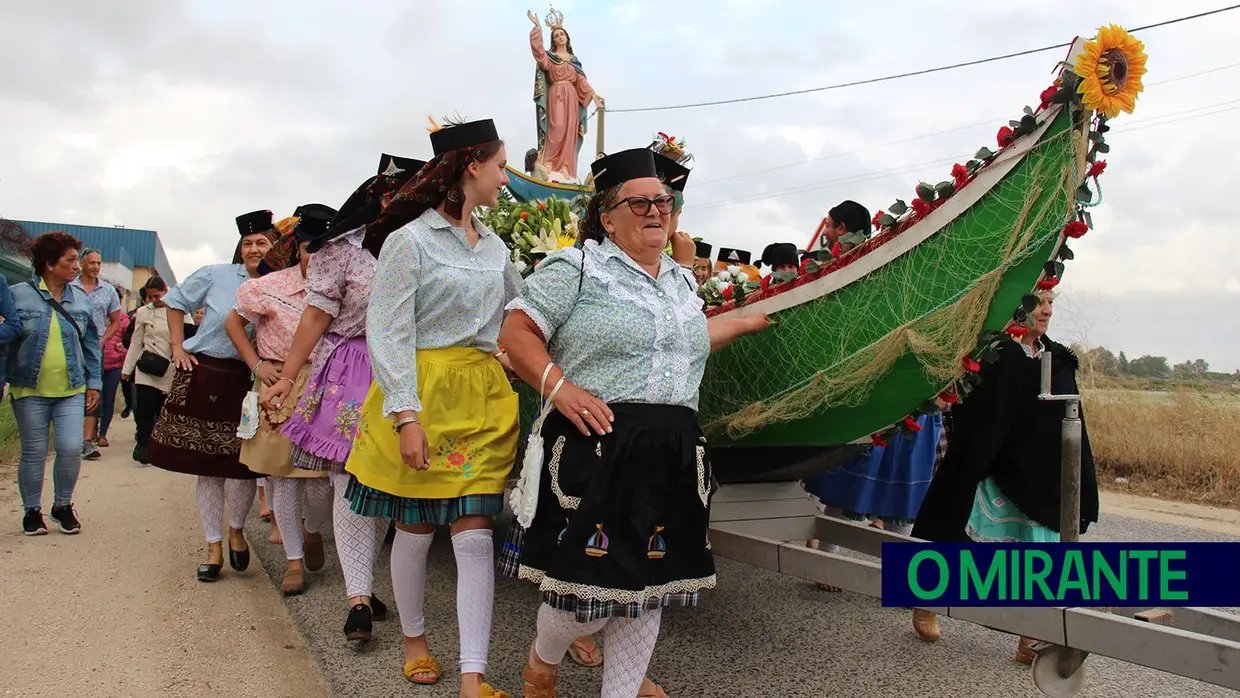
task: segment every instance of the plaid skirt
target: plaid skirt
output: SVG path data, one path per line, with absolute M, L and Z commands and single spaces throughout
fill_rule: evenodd
M 582 623 L 610 617 L 635 618 L 652 609 L 699 606 L 701 590 L 713 588 L 716 580 L 708 528 L 711 491 L 709 448 L 696 422 L 696 415 L 688 408 L 649 404 L 613 404 L 614 432 L 604 437 L 585 437 L 561 414 L 553 413 L 543 426 L 544 462 L 536 515 L 528 530 L 513 521 L 498 561 L 499 572 L 538 584 L 545 604 L 572 614 Z
M 240 462 L 241 439 L 237 437 L 243 401 L 251 386 L 250 371 L 242 361 L 214 358 L 200 353 L 195 355 L 198 363 L 190 372 L 177 369 L 172 384 L 148 443 L 147 459 L 155 466 L 165 470 L 193 475 L 240 479 L 256 479 L 264 476 L 253 472 Z
M 465 516 L 480 516 L 495 517 L 503 511 L 503 495 L 494 494 L 468 495 L 452 499 L 423 499 L 399 497 L 362 485 L 355 477 L 351 477 L 344 495 L 355 513 L 366 517 L 390 519 L 406 525 L 423 524 L 442 526 L 450 525 L 459 518 Z

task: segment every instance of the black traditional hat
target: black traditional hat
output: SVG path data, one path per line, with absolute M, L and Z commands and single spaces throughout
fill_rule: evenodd
M 798 266 L 798 250 L 795 245 L 791 243 L 774 243 L 765 248 L 762 255 L 761 263 L 771 267 L 786 265 Z
M 751 253 L 748 251 L 737 249 L 721 247 L 719 251 L 718 262 L 729 264 L 737 264 L 746 265 L 750 264 L 751 257 Z
M 660 153 L 655 153 L 654 156 L 656 169 L 659 177 L 671 188 L 683 193 L 690 170 L 679 163 Z
M 273 217 L 273 213 L 269 210 L 262 210 L 248 213 L 237 217 L 236 222 L 239 232 L 242 237 L 258 233 L 264 233 L 274 228 Z
M 695 241 L 696 251 L 696 257 L 709 259 L 711 257 L 713 249 L 712 245 L 703 241 Z
M 415 173 L 423 167 L 426 163 L 425 161 L 386 154 L 381 155 L 380 163 L 379 164 L 377 174 L 385 176 L 399 176 L 403 174 L 411 174 Z
M 297 242 L 316 240 L 326 234 L 329 224 L 338 212 L 329 206 L 318 203 L 312 203 L 299 206 L 293 215 L 299 219 L 294 232 L 294 237 Z
M 858 232 L 868 233 L 871 223 L 870 213 L 863 205 L 851 200 L 846 200 L 830 210 L 828 214 L 834 223 L 843 225 L 849 233 Z
M 437 157 L 445 153 L 476 145 L 500 140 L 493 120 L 488 119 L 461 124 L 445 126 L 431 133 L 430 138 L 434 155 Z
M 658 177 L 658 171 L 655 164 L 654 153 L 647 148 L 635 148 L 611 154 L 592 162 L 591 167 L 596 191 L 602 191 L 631 180 L 649 177 Z

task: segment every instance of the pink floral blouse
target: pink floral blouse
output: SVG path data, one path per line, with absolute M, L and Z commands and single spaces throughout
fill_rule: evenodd
M 242 282 L 236 296 L 235 309 L 239 315 L 255 325 L 257 352 L 263 360 L 284 361 L 290 353 L 295 333 L 306 305 L 307 285 L 299 265 Z
M 313 255 L 308 267 L 306 303 L 334 317 L 327 331 L 347 340 L 366 334 L 366 320 L 371 284 L 377 259 L 362 247 L 363 231 L 359 229 L 330 242 Z

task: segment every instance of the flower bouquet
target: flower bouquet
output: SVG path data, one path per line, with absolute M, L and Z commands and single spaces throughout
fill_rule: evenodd
M 732 265 L 717 272 L 700 285 L 698 291 L 699 295 L 708 306 L 718 306 L 735 299 L 738 305 L 742 304 L 746 295 L 753 292 L 759 288 L 759 284 L 754 282 L 742 268 L 736 265 Z

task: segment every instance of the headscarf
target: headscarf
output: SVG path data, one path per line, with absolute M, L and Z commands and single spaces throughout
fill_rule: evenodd
M 396 158 L 385 155 L 381 161 L 378 173 L 364 181 L 348 198 L 331 221 L 325 234 L 310 241 L 307 251 L 314 253 L 320 250 L 330 240 L 358 229 L 375 221 L 381 212 L 384 204 L 426 164 L 422 161 L 406 158 Z M 400 160 L 397 164 L 410 163 L 415 166 L 407 169 L 396 167 L 384 167 L 386 162 Z
M 274 231 L 276 235 L 272 241 L 272 246 L 259 264 L 258 271 L 259 276 L 286 268 L 294 263 L 297 255 L 297 242 L 294 235 L 299 219 L 296 215 L 282 219 L 276 223 Z
M 459 219 L 463 212 L 464 196 L 460 181 L 469 164 L 486 161 L 497 152 L 502 142 L 492 141 L 451 150 L 435 156 L 411 179 L 405 182 L 395 194 L 383 201 L 379 215 L 367 225 L 363 246 L 377 258 L 387 237 L 393 232 L 419 217 L 428 210 L 436 208 L 442 203 L 450 216 Z
M 300 261 L 299 244 L 323 237 L 329 223 L 336 214 L 336 210 L 323 204 L 313 203 L 298 207 L 293 216 L 280 221 L 276 226 L 281 234 L 258 267 L 260 275 L 296 266 Z

